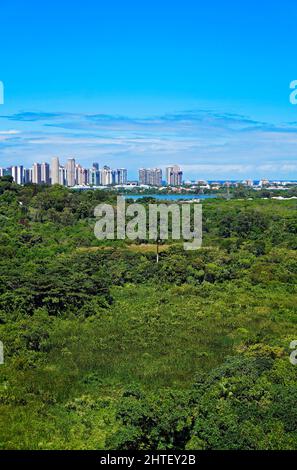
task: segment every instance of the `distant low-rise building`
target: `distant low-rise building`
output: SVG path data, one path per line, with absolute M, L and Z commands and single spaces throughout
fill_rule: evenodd
M 259 186 L 261 187 L 265 187 L 270 185 L 268 184 L 270 184 L 268 179 L 262 179 L 261 181 L 260 179 Z
M 249 187 L 253 187 L 253 180 L 249 179 L 245 180 L 242 182 L 243 185 Z

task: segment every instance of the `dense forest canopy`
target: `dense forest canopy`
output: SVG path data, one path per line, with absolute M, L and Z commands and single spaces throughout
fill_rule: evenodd
M 215 199 L 203 201 L 203 246 L 200 251 L 184 252 L 181 242 L 168 241 L 160 247 L 160 262 L 156 264 L 156 246 L 146 241 L 98 241 L 94 235 L 94 207 L 101 202 L 116 204 L 116 194 L 108 191 L 77 192 L 58 186 L 16 186 L 8 176 L 0 179 L 0 340 L 4 343 L 5 362 L 0 368 L 0 410 L 1 416 L 0 447 L 7 449 L 297 449 L 297 367 L 289 363 L 290 343 L 297 338 L 296 284 L 297 276 L 297 200 L 281 200 L 233 194 L 230 200 Z

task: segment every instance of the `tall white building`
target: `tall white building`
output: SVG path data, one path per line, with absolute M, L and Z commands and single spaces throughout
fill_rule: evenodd
M 167 185 L 174 186 L 180 186 L 182 185 L 183 173 L 181 169 L 178 165 L 172 165 L 174 166 L 167 167 L 166 170 L 166 175 Z
M 15 183 L 19 185 L 22 185 L 24 182 L 24 169 L 22 165 L 18 166 L 13 166 L 11 169 L 11 174 Z
M 65 186 L 66 184 L 66 179 L 67 181 L 66 174 L 66 169 L 62 166 L 60 166 L 59 169 L 59 180 L 58 184 L 62 185 L 60 186 Z
M 32 183 L 32 170 L 31 168 L 29 169 L 25 169 L 24 172 L 24 184 L 28 184 Z
M 75 177 L 75 169 L 76 171 L 75 164 L 75 159 L 73 158 L 69 158 L 71 159 L 68 159 L 66 167 L 67 171 L 67 185 L 68 187 L 72 187 L 75 186 L 76 182 Z
M 41 184 L 41 164 L 37 163 L 35 163 L 33 164 L 32 175 L 32 182 L 35 184 Z
M 89 180 L 89 174 L 88 170 L 84 168 L 80 165 L 76 165 L 76 183 L 81 186 L 84 186 L 88 184 Z
M 17 167 L 17 184 L 22 185 L 24 184 L 24 167 L 21 165 Z
M 52 160 L 51 165 L 51 185 L 60 184 L 60 166 L 59 159 L 58 157 L 54 157 Z
M 88 174 L 89 185 L 94 186 L 99 186 L 101 183 L 101 174 L 99 169 L 99 165 L 98 167 L 93 166 L 93 168 L 89 169 L 89 176 Z M 95 164 L 93 165 L 97 165 L 99 164 Z
M 117 176 L 117 183 L 115 184 L 123 185 L 127 184 L 127 180 L 128 178 L 127 173 L 127 169 L 123 168 L 121 168 L 116 170 Z
M 143 185 L 157 186 L 161 186 L 162 184 L 162 170 L 158 168 L 150 168 L 152 169 L 141 168 L 139 171 L 139 183 Z
M 82 168 L 82 166 L 80 164 L 76 164 L 75 167 L 75 180 L 77 184 L 80 184 L 80 172 Z
M 104 186 L 108 186 L 113 184 L 113 172 L 109 167 L 105 166 L 101 171 L 101 184 Z
M 48 163 L 44 162 L 41 165 L 41 182 L 45 184 L 49 184 L 50 182 L 50 167 Z
M 17 166 L 12 166 L 11 171 L 11 172 L 13 179 L 14 182 L 17 183 Z

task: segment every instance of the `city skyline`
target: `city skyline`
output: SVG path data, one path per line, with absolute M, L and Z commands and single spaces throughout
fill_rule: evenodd
M 127 184 L 128 178 L 128 172 L 126 168 L 115 168 L 113 169 L 106 165 L 100 168 L 98 162 L 94 162 L 90 168 L 85 168 L 73 158 L 68 158 L 63 165 L 58 157 L 52 157 L 51 163 L 45 162 L 34 162 L 32 166 L 27 168 L 23 165 L 14 165 L 7 167 L 0 166 L 0 177 L 5 176 L 11 176 L 16 183 L 20 185 L 31 183 L 36 184 L 49 184 L 53 185 L 57 184 L 68 187 L 83 186 L 98 186 L 121 185 Z
M 126 185 L 128 182 L 128 172 L 127 168 L 115 168 L 105 165 L 101 168 L 98 162 L 93 162 L 91 168 L 85 168 L 73 157 L 67 159 L 64 164 L 61 163 L 60 158 L 56 156 L 51 158 L 51 163 L 45 162 L 34 162 L 32 166 L 27 168 L 23 165 L 13 165 L 9 167 L 0 167 L 0 177 L 5 176 L 11 176 L 16 183 L 20 185 L 31 183 L 36 184 L 49 184 L 53 185 L 57 184 L 70 187 L 81 186 L 97 186 Z M 138 185 L 161 186 L 165 183 L 162 178 L 163 172 L 161 168 L 142 168 L 138 170 Z M 183 171 L 177 164 L 166 168 L 166 185 L 177 186 L 183 185 Z
M 263 178 L 259 180 L 253 179 L 234 180 L 230 179 L 224 180 L 206 179 L 183 179 L 184 174 L 182 168 L 175 164 L 165 168 L 165 172 L 162 168 L 139 168 L 137 180 L 128 179 L 128 168 L 113 168 L 105 164 L 101 169 L 98 162 L 94 162 L 90 168 L 85 168 L 72 157 L 67 159 L 63 165 L 58 157 L 52 157 L 51 163 L 45 162 L 40 163 L 36 162 L 28 169 L 23 165 L 13 165 L 9 167 L 0 167 L 0 177 L 5 176 L 12 176 L 14 182 L 20 185 L 31 183 L 35 184 L 58 185 L 69 187 L 106 187 L 110 186 L 129 187 L 159 187 L 160 189 L 165 186 L 174 188 L 187 187 L 199 187 L 203 189 L 219 189 L 222 185 L 227 187 L 242 184 L 247 187 L 267 187 L 271 184 L 274 185 L 274 189 L 282 189 L 296 183 L 294 179 L 287 180 Z

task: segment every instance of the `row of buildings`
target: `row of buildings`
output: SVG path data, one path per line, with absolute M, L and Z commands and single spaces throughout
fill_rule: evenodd
M 70 187 L 79 186 L 96 186 L 125 185 L 127 182 L 127 169 L 123 168 L 117 169 L 112 169 L 107 166 L 100 169 L 98 163 L 93 163 L 93 167 L 87 169 L 76 163 L 74 158 L 68 159 L 65 165 L 61 165 L 58 157 L 54 157 L 50 164 L 45 162 L 41 163 L 34 163 L 32 168 L 26 169 L 21 165 L 8 168 L 0 168 L 0 176 L 10 175 L 16 183 L 21 185 L 30 183 L 37 184 L 57 184 Z
M 93 163 L 92 168 L 85 168 L 78 164 L 74 158 L 69 158 L 65 165 L 61 165 L 60 161 L 58 157 L 54 157 L 50 164 L 45 162 L 41 163 L 34 163 L 32 167 L 28 169 L 21 165 L 7 168 L 0 168 L 0 176 L 10 175 L 16 183 L 20 185 L 32 183 L 35 184 L 57 184 L 68 187 L 83 186 L 101 186 L 124 185 L 128 184 L 128 173 L 126 168 L 112 169 L 107 166 L 100 168 L 98 163 Z M 138 183 L 141 185 L 158 187 L 163 185 L 163 173 L 161 168 L 141 168 L 139 171 L 139 179 Z M 183 173 L 178 165 L 166 168 L 166 183 L 170 186 L 181 186 L 183 182 Z

